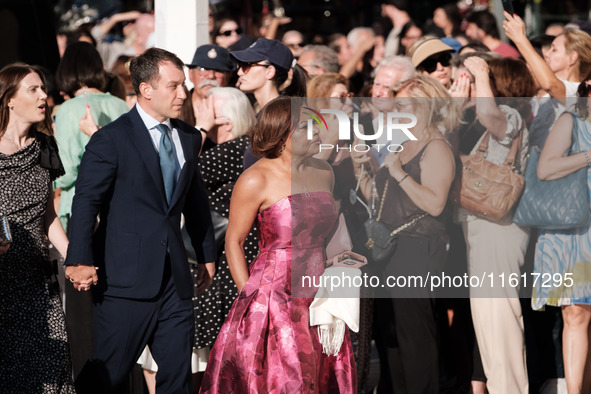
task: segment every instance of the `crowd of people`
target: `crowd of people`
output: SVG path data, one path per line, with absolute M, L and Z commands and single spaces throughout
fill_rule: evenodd
M 59 36 L 61 62 L 54 76 L 35 66 L 14 63 L 0 70 L 0 219 L 7 221 L 0 244 L 0 393 L 101 393 L 130 391 L 129 373 L 140 365 L 148 392 L 259 393 L 370 393 L 521 393 L 538 392 L 544 381 L 564 377 L 568 393 L 591 393 L 590 333 L 591 329 L 591 224 L 557 230 L 516 225 L 509 214 L 498 220 L 462 205 L 453 195 L 461 184 L 462 158 L 479 154 L 492 165 L 509 165 L 517 175 L 526 173 L 530 148 L 539 149 L 538 178 L 554 181 L 586 168 L 587 195 L 591 195 L 591 120 L 587 101 L 591 88 L 591 36 L 584 24 L 551 25 L 541 37 L 527 37 L 523 19 L 505 12 L 502 25 L 488 9 L 461 10 L 453 3 L 434 9 L 432 24 L 420 25 L 398 1 L 387 1 L 380 7 L 392 30 L 363 27 L 325 37 L 290 29 L 291 18 L 264 14 L 258 29 L 210 9 L 210 43 L 198 47 L 190 64 L 153 45 L 154 15 L 133 11 L 116 14 L 100 22 Z M 342 214 L 354 251 L 368 257 L 364 272 L 391 277 L 428 276 L 458 267 L 472 276 L 502 275 L 519 278 L 531 265 L 534 273 L 573 278 L 570 286 L 521 283 L 503 288 L 501 295 L 469 289 L 464 298 L 442 298 L 426 287 L 384 297 L 362 288 L 356 327 L 344 331 L 338 352 L 327 355 L 324 336 L 309 321 L 314 292 L 302 290 L 298 277 L 324 275 L 327 245 Z M 382 260 L 372 250 L 365 224 L 373 216 L 397 237 L 397 247 Z M 414 114 L 412 137 L 382 132 L 392 121 L 387 112 Z M 337 116 L 323 111 L 323 122 L 312 123 L 308 110 L 341 110 L 354 125 L 351 140 L 343 140 Z M 379 382 L 370 381 L 370 350 L 373 343 L 379 355 Z M 113 28 L 120 26 L 123 40 L 106 39 Z M 360 131 L 368 149 L 349 148 L 360 142 Z M 49 255 L 62 255 L 59 268 Z M 501 29 L 513 44 L 500 40 Z

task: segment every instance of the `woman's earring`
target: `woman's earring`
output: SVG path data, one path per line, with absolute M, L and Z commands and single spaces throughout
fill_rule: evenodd
M 284 142 L 280 149 L 279 154 L 280 155 L 282 155 L 285 150 L 286 146 L 286 145 Z

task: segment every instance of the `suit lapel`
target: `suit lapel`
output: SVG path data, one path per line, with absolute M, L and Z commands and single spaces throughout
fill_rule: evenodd
M 180 123 L 172 119 L 171 120 L 172 126 L 177 130 L 185 159 L 185 163 L 180 173 L 171 201 L 170 207 L 172 208 L 178 201 L 185 192 L 186 187 L 191 182 L 192 168 L 194 167 L 195 157 L 195 153 L 193 147 L 193 135 L 181 127 Z
M 129 113 L 131 124 L 131 134 L 132 140 L 135 145 L 151 176 L 165 204 L 166 204 L 166 196 L 159 162 L 159 158 L 147 129 L 135 107 L 129 111 Z

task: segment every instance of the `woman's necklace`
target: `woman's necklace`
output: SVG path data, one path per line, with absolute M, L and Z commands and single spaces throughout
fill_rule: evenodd
M 23 147 L 19 147 L 14 141 L 13 139 L 8 136 L 9 135 L 4 134 L 2 137 L 7 139 L 14 147 L 16 150 L 17 151 L 21 150 L 23 148 L 28 145 L 29 137 L 26 138 L 24 143 Z

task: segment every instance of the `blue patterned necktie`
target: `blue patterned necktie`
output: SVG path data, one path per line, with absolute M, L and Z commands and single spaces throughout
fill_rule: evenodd
M 164 184 L 167 202 L 170 204 L 176 182 L 177 159 L 176 159 L 171 139 L 168 134 L 169 127 L 164 124 L 159 124 L 155 127 L 162 133 L 159 146 L 159 157 L 161 170 Z

